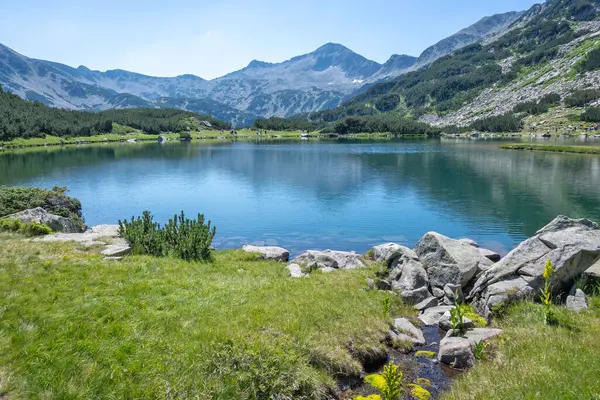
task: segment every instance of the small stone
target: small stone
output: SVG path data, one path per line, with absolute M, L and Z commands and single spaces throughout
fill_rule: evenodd
M 573 311 L 578 312 L 588 310 L 588 301 L 587 297 L 584 292 L 580 289 L 576 289 L 575 294 L 567 296 L 566 304 L 566 308 Z
M 425 325 L 430 326 L 438 325 L 443 316 L 445 312 L 450 310 L 454 307 L 448 306 L 438 306 L 436 307 L 428 308 L 418 317 L 420 321 L 422 321 Z
M 448 304 L 454 304 L 455 302 L 462 303 L 464 300 L 464 298 L 461 286 L 456 284 L 446 284 L 444 287 L 444 291 L 445 297 L 451 302 Z M 456 295 L 458 295 L 458 298 L 456 298 Z
M 488 341 L 502 334 L 503 330 L 499 329 L 487 328 L 475 328 L 467 331 L 462 337 L 467 339 L 473 343 L 478 343 L 484 341 Z
M 286 267 L 289 271 L 291 279 L 292 278 L 302 278 L 308 276 L 302 272 L 302 269 L 300 265 L 296 264 L 291 264 Z

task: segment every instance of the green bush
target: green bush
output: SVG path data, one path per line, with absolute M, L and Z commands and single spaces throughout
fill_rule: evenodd
M 513 112 L 517 113 L 524 112 L 531 115 L 537 115 L 545 113 L 549 110 L 549 104 L 545 103 L 533 101 L 529 101 L 531 102 L 526 102 L 518 104 L 514 107 Z
M 35 222 L 30 222 L 24 223 L 19 220 L 10 218 L 0 219 L 0 231 L 7 232 L 11 232 L 20 233 L 26 236 L 30 237 L 47 235 L 53 233 L 52 229 L 49 226 Z
M 521 119 L 511 114 L 505 114 L 503 115 L 493 116 L 475 121 L 471 124 L 471 128 L 484 132 L 516 132 L 520 130 L 522 126 Z
M 600 48 L 591 51 L 579 62 L 577 64 L 576 68 L 578 72 L 592 71 L 600 68 Z
M 150 211 L 144 211 L 141 217 L 133 218 L 129 221 L 119 221 L 119 231 L 121 236 L 127 240 L 135 254 L 146 254 L 156 256 L 175 256 L 185 260 L 204 260 L 210 258 L 210 246 L 216 232 L 216 228 L 211 226 L 210 220 L 206 223 L 202 214 L 198 214 L 197 220 L 191 220 L 185 217 L 184 212 L 168 221 L 164 228 L 154 221 Z
M 581 107 L 599 98 L 600 98 L 600 90 L 592 89 L 585 90 L 580 90 L 573 92 L 570 96 L 565 99 L 565 104 L 569 107 Z
M 80 201 L 65 194 L 67 191 L 67 187 L 55 187 L 50 190 L 32 187 L 0 187 L 0 217 L 6 216 L 15 213 L 29 209 L 40 207 L 44 209 L 49 213 L 72 219 L 78 225 L 84 229 L 84 222 L 82 216 L 81 205 Z
M 600 107 L 592 107 L 588 108 L 582 113 L 580 117 L 581 121 L 588 122 L 600 122 Z

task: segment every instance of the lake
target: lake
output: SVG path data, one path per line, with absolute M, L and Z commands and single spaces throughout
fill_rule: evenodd
M 46 187 L 67 186 L 71 195 L 81 200 L 87 225 L 111 224 L 150 209 L 158 222 L 163 223 L 182 209 L 190 218 L 201 212 L 218 228 L 214 244 L 218 248 L 235 248 L 247 243 L 283 246 L 296 254 L 305 249 L 325 249 L 366 251 L 373 245 L 391 241 L 412 246 L 428 231 L 436 231 L 454 238 L 468 237 L 491 249 L 504 253 L 560 214 L 600 221 L 600 156 L 498 150 L 499 142 L 463 140 L 416 139 L 380 142 L 370 141 L 295 141 L 219 143 L 113 144 L 42 148 L 29 151 L 0 153 L 0 185 L 17 185 Z

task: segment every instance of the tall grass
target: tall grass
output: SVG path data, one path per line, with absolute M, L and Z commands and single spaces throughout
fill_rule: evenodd
M 275 262 L 257 261 L 242 251 L 215 252 L 211 263 L 187 262 L 168 257 L 132 256 L 121 262 L 106 261 L 84 249 L 61 243 L 32 243 L 4 233 L 0 238 L 0 368 L 2 375 L 0 393 L 8 393 L 9 399 L 172 398 L 232 399 L 317 399 L 335 388 L 333 377 L 360 374 L 360 355 L 379 347 L 389 325 L 380 312 L 385 294 L 367 289 L 367 278 L 375 272 L 371 268 L 327 274 L 316 272 L 308 279 L 289 279 L 285 268 Z M 389 308 L 392 315 L 408 315 L 414 312 L 394 298 Z

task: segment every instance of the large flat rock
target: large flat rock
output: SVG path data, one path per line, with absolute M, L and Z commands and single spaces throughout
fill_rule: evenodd
M 600 230 L 597 224 L 585 219 L 573 219 L 563 216 L 559 216 L 535 235 L 522 243 L 501 260 L 479 276 L 468 296 L 477 310 L 486 317 L 490 315 L 494 307 L 503 303 L 536 295 L 544 284 L 543 274 L 545 265 L 548 260 L 552 262 L 554 270 L 550 283 L 554 293 L 568 292 L 574 280 L 593 266 L 600 258 Z

